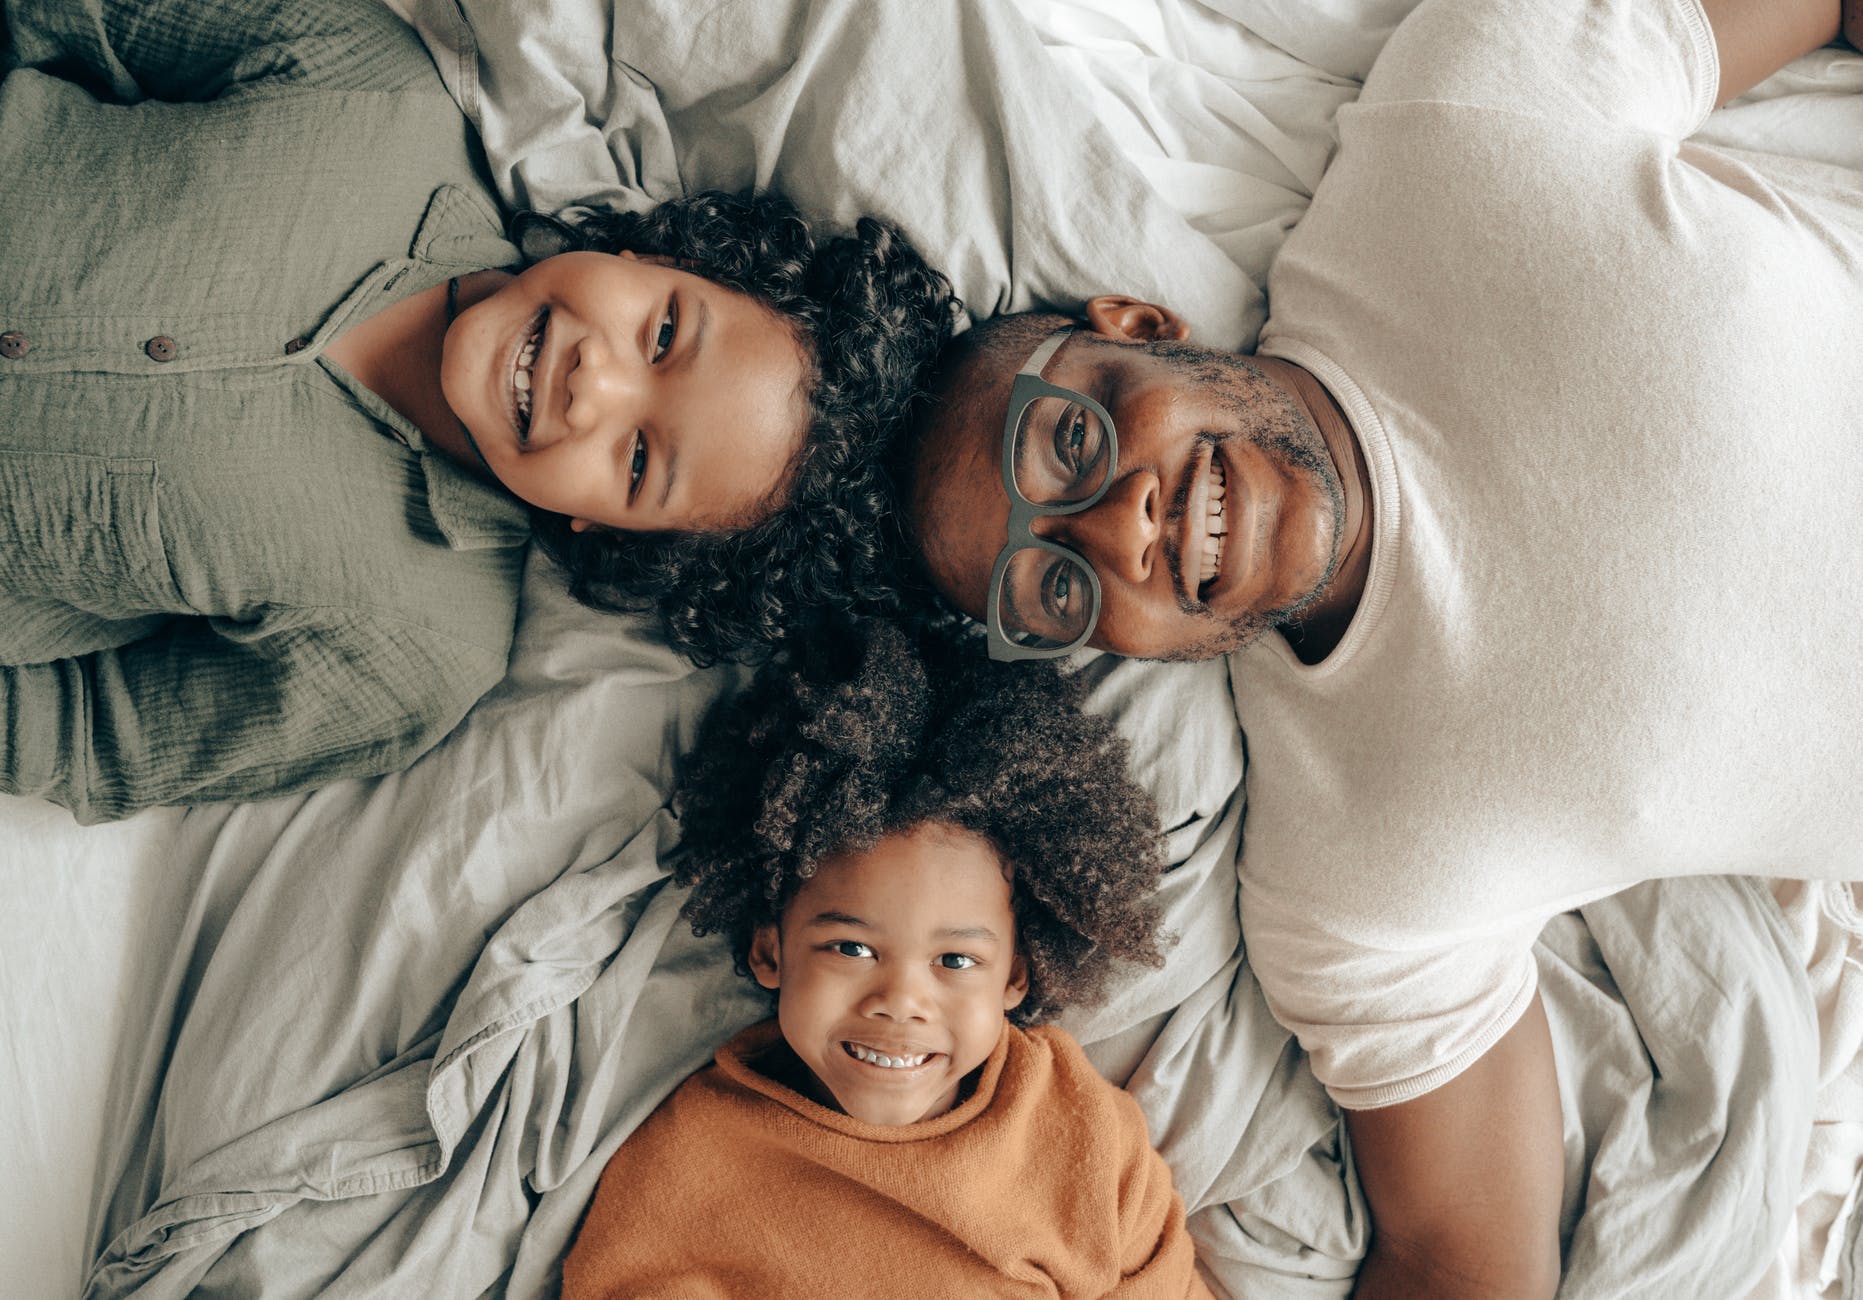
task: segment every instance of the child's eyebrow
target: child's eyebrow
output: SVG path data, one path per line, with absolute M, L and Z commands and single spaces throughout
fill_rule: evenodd
M 965 927 L 951 927 L 938 930 L 933 937 L 994 941 L 998 938 L 996 932 L 985 926 L 969 926 Z
M 827 910 L 817 914 L 804 923 L 804 928 L 843 926 L 872 929 L 871 923 L 854 915 L 832 910 Z M 996 942 L 999 937 L 995 931 L 985 926 L 944 927 L 935 932 L 933 938 L 944 939 L 952 938 Z
M 831 910 L 819 913 L 804 924 L 808 927 L 840 925 L 871 928 L 870 923 L 856 916 Z

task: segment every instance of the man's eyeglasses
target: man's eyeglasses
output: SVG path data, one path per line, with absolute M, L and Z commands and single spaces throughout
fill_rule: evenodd
M 1097 505 L 1114 479 L 1118 454 L 1114 423 L 1106 410 L 1089 396 L 1045 382 L 1040 373 L 1074 328 L 1068 325 L 1047 336 L 1014 378 L 1006 414 L 1001 458 L 1003 485 L 1010 502 L 1006 543 L 992 567 L 987 608 L 989 657 L 1000 661 L 1059 657 L 1087 642 L 1097 624 L 1101 602 L 1100 580 L 1084 557 L 1062 544 L 1035 535 L 1030 526 L 1037 517 L 1073 515 Z

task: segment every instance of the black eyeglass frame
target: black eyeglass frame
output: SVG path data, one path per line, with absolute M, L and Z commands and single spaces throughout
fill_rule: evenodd
M 1117 477 L 1118 445 L 1114 422 L 1103 406 L 1083 393 L 1049 383 L 1040 374 L 1075 327 L 1065 325 L 1044 339 L 1013 379 L 1007 409 L 1000 458 L 1003 487 L 1010 504 L 1005 545 L 994 560 L 986 606 L 989 658 L 1001 662 L 1057 658 L 1072 653 L 1086 643 L 1097 626 L 1102 600 L 1100 581 L 1090 561 L 1072 549 L 1034 534 L 1031 525 L 1035 518 L 1073 515 L 1091 509 L 1103 498 Z M 1017 428 L 1028 407 L 1045 396 L 1075 402 L 1091 411 L 1101 422 L 1108 441 L 1108 463 L 1103 481 L 1093 493 L 1077 502 L 1058 505 L 1032 503 L 1015 484 L 1013 455 Z M 1017 644 L 1004 631 L 1001 619 L 1002 585 L 1012 555 L 1025 548 L 1046 551 L 1076 562 L 1088 577 L 1091 596 L 1089 616 L 1081 634 L 1066 645 L 1038 647 Z

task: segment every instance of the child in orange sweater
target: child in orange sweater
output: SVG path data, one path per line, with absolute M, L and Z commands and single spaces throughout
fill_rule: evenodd
M 788 666 L 774 667 L 712 717 L 680 781 L 678 804 L 687 835 L 675 878 L 693 888 L 685 910 L 696 931 L 725 933 L 741 969 L 776 995 L 776 1018 L 738 1035 L 652 1114 L 611 1159 L 564 1271 L 564 1297 L 771 1297 L 828 1295 L 1205 1297 L 1179 1199 L 1133 1098 L 1100 1077 L 1065 1031 L 1039 1023 L 1063 1007 L 1103 997 L 1117 958 L 1156 964 L 1161 839 L 1151 799 L 1127 775 L 1124 744 L 1109 723 L 1080 711 L 1078 686 L 1044 666 L 992 664 L 972 647 L 875 623 L 840 645 L 821 644 Z

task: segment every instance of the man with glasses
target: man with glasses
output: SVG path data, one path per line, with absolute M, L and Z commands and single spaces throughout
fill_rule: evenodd
M 1250 968 L 1346 1117 L 1375 1229 L 1360 1294 L 1545 1295 L 1558 1284 L 1564 1160 L 1557 1077 L 1531 947 L 1549 916 L 1655 876 L 1715 873 L 1863 880 L 1863 402 L 1863 186 L 1853 173 L 1715 151 L 1688 138 L 1712 108 L 1838 30 L 1835 0 L 1549 0 L 1435 0 L 1397 29 L 1340 125 L 1340 150 L 1269 277 L 1270 318 L 1253 357 L 1196 346 L 1169 309 L 1116 296 L 1093 299 L 1079 319 L 1032 314 L 988 322 L 956 341 L 937 378 L 908 483 L 910 520 L 927 575 L 949 605 L 985 625 L 996 658 L 1050 657 L 1088 646 L 1136 656 L 1191 659 L 1229 652 L 1249 758 L 1241 904 Z

